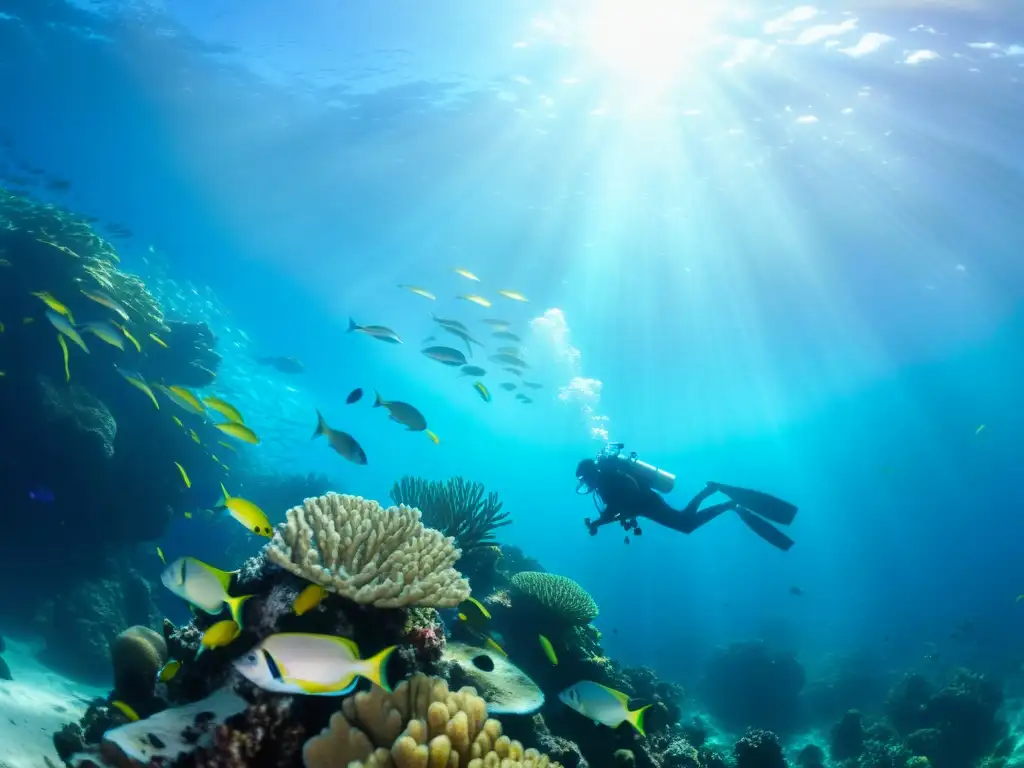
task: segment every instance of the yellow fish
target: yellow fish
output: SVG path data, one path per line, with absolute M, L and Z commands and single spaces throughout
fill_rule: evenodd
M 457 274 L 465 278 L 475 282 L 480 282 L 480 279 L 476 275 L 469 271 L 463 268 L 455 268 L 453 271 Z
M 259 444 L 261 439 L 248 427 L 243 424 L 235 422 L 227 422 L 213 425 L 226 434 L 247 443 L 254 444 Z
M 70 382 L 69 361 L 69 351 L 63 335 L 59 333 L 57 337 L 62 350 L 66 382 Z
M 492 397 L 490 393 L 486 386 L 482 382 L 478 381 L 473 384 L 473 387 L 478 393 L 485 402 L 491 402 Z
M 231 404 L 219 398 L 210 396 L 202 399 L 202 402 L 209 408 L 219 413 L 229 420 L 240 424 L 244 424 L 244 419 L 238 410 Z
M 189 430 L 191 437 L 195 443 L 200 444 L 202 443 L 198 435 L 193 428 Z
M 178 462 L 174 462 L 180 473 L 185 484 L 186 488 L 191 488 L 191 482 L 186 471 L 182 465 Z
M 538 635 L 540 644 L 546 656 L 552 665 L 557 666 L 558 664 L 558 659 L 554 649 L 550 641 L 544 635 Z
M 493 650 L 506 658 L 508 655 L 502 647 L 490 636 L 485 636 L 485 644 L 489 649 Z
M 492 306 L 490 301 L 483 297 L 475 294 L 465 294 L 457 297 L 457 298 L 471 302 L 483 307 L 490 307 Z
M 161 546 L 156 546 L 156 552 L 161 561 L 166 565 L 167 563 L 163 552 Z
M 986 426 L 987 425 L 983 424 L 979 426 L 978 426 L 975 432 L 976 435 L 981 433 L 986 427 Z
M 230 515 L 250 531 L 258 535 L 269 538 L 273 536 L 273 530 L 266 515 L 260 508 L 250 501 L 240 498 L 230 496 L 225 487 L 222 483 L 221 488 L 224 496 L 223 505 L 227 508 Z
M 196 415 L 205 415 L 205 408 L 197 397 L 187 389 L 176 385 L 169 386 L 161 386 L 160 389 L 171 401 L 183 409 Z
M 184 517 L 187 519 L 192 519 L 193 515 L 191 511 L 187 511 L 185 512 L 184 513 Z
M 176 416 L 172 416 L 173 421 L 180 427 L 184 430 L 184 425 L 180 418 Z
M 228 443 L 224 441 L 218 441 L 218 445 L 220 445 L 236 453 L 237 449 Z
M 316 608 L 320 603 L 329 593 L 320 585 L 310 584 L 299 593 L 293 604 L 293 608 L 296 614 L 300 616 Z
M 124 702 L 120 700 L 113 700 L 110 705 L 120 711 L 130 722 L 135 722 L 141 719 L 134 709 Z
M 492 617 L 488 609 L 481 602 L 470 596 L 457 607 L 459 620 L 465 622 L 471 627 L 478 629 L 483 627 Z
M 129 316 L 123 307 L 116 301 L 106 294 L 98 291 L 92 292 L 81 289 L 81 293 L 91 300 L 113 311 L 121 317 L 125 322 L 129 321 Z
M 148 333 L 149 337 L 155 342 L 164 348 L 169 348 L 168 344 L 161 339 L 154 333 Z
M 432 442 L 437 446 L 440 442 L 439 437 L 430 429 L 426 429 L 424 432 Z
M 75 323 L 69 308 L 47 292 L 33 292 L 32 295 L 40 299 L 52 310 L 57 313 L 66 317 L 70 323 Z
M 205 631 L 200 640 L 201 649 L 213 649 L 225 646 L 234 641 L 240 634 L 241 630 L 238 624 L 232 619 L 225 619 L 214 624 Z
M 498 290 L 498 294 L 511 300 L 522 302 L 528 302 L 529 300 L 521 293 L 515 291 L 507 290 Z
M 159 404 L 154 394 L 151 389 L 145 381 L 139 374 L 123 370 L 114 366 L 118 373 L 123 377 L 132 385 L 147 395 L 151 400 L 156 408 L 159 409 Z
M 64 316 L 53 311 L 48 310 L 46 314 L 52 325 L 62 334 L 66 336 L 79 346 L 84 352 L 89 353 L 88 349 L 81 337 L 72 325 Z
M 425 289 L 416 286 L 401 284 L 398 287 L 409 291 L 424 298 L 431 300 L 436 300 L 436 296 Z
M 113 322 L 114 327 L 121 331 L 133 344 L 136 348 L 138 352 L 142 352 L 140 343 L 124 326 L 114 323 Z
M 176 676 L 182 665 L 180 661 L 174 660 L 172 659 L 159 670 L 156 677 L 157 682 L 166 683 L 170 681 Z
M 121 350 L 125 348 L 121 337 L 112 326 L 104 322 L 87 322 L 81 327 L 85 330 L 93 334 L 105 342 Z

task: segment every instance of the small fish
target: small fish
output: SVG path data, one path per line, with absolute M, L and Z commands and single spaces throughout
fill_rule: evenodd
M 304 364 L 296 358 L 292 357 L 263 357 L 255 359 L 257 363 L 274 368 L 280 372 L 288 374 L 299 374 L 305 372 Z
M 179 661 L 171 659 L 157 673 L 156 678 L 157 682 L 164 683 L 170 682 L 176 675 L 183 664 Z
M 528 302 L 529 300 L 521 293 L 515 291 L 502 289 L 497 291 L 499 295 L 514 301 L 523 302 Z
M 533 382 L 523 381 L 522 383 L 524 387 L 532 389 L 540 389 L 544 386 L 542 384 Z
M 476 294 L 464 294 L 457 297 L 458 299 L 471 302 L 483 307 L 487 308 L 491 306 L 491 302 L 485 298 Z
M 84 323 L 81 327 L 86 331 L 91 333 L 99 338 L 103 341 L 123 351 L 124 345 L 122 337 L 113 326 L 108 323 L 98 321 Z
M 508 656 L 507 652 L 503 648 L 492 636 L 486 636 L 484 639 L 486 647 L 498 653 L 504 657 Z
M 480 279 L 473 273 L 463 268 L 454 268 L 453 272 L 469 280 L 476 282 L 480 282 Z
M 293 603 L 293 609 L 296 614 L 300 616 L 316 608 L 326 597 L 329 593 L 322 587 L 311 583 L 300 592 Z
M 55 500 L 55 495 L 50 489 L 43 487 L 38 487 L 28 492 L 28 497 L 33 501 L 46 504 L 51 503 Z
M 460 374 L 460 376 L 482 376 L 486 375 L 486 370 L 478 366 L 471 365 L 467 365 L 462 367 Z
M 251 444 L 259 444 L 260 440 L 256 433 L 244 424 L 240 424 L 236 422 L 224 422 L 226 423 L 214 424 L 214 427 L 228 435 L 244 442 Z
M 126 310 L 115 300 L 106 294 L 99 291 L 87 291 L 81 288 L 81 293 L 91 300 L 113 311 L 120 316 L 123 321 L 128 322 L 130 318 Z
M 124 702 L 120 700 L 115 700 L 109 703 L 119 711 L 131 722 L 135 722 L 140 720 L 140 717 L 134 709 Z
M 33 292 L 32 295 L 38 298 L 42 301 L 54 312 L 67 318 L 68 322 L 74 324 L 74 319 L 68 307 L 54 297 L 48 292 Z
M 217 397 L 210 396 L 202 398 L 202 402 L 206 407 L 219 413 L 229 420 L 240 424 L 244 424 L 244 420 L 239 410 L 229 403 Z
M 489 358 L 491 361 L 501 365 L 505 365 L 523 368 L 529 368 L 528 363 L 513 355 L 502 353 L 498 354 L 492 355 Z
M 230 444 L 224 441 L 218 441 L 217 444 L 225 448 L 234 452 L 238 452 L 236 448 Z
M 47 309 L 46 316 L 57 331 L 71 340 L 85 352 L 90 353 L 82 338 L 66 318 L 62 315 Z
M 35 322 L 35 319 L 31 317 L 23 317 L 21 322 L 25 325 L 31 324 Z
M 161 573 L 161 581 L 170 591 L 193 606 L 211 615 L 220 614 L 226 605 L 230 611 L 232 618 L 239 626 L 243 625 L 241 618 L 243 604 L 253 595 L 234 597 L 227 592 L 232 578 L 238 571 L 226 572 L 191 557 L 184 557 L 176 560 Z
M 170 400 L 184 410 L 195 415 L 205 415 L 205 408 L 197 396 L 185 388 L 177 385 L 165 386 L 158 387 L 164 394 Z
M 155 334 L 151 332 L 148 335 L 151 339 L 165 349 L 169 348 L 168 344 Z
M 436 445 L 440 445 L 440 439 L 431 429 L 427 429 L 423 431 L 429 439 Z
M 166 559 L 161 547 L 157 545 L 156 552 L 158 556 L 162 563 L 167 564 Z
M 436 300 L 436 296 L 425 289 L 416 286 L 401 284 L 397 287 L 410 291 L 410 292 L 429 300 Z
M 530 404 L 534 401 L 529 397 L 521 393 L 517 393 L 515 397 L 520 402 L 524 404 Z
M 346 399 L 346 404 L 353 404 L 360 400 L 363 396 L 363 392 L 362 388 L 356 388 L 350 392 Z
M 154 394 L 151 389 L 145 381 L 139 374 L 120 369 L 115 366 L 116 371 L 131 384 L 147 395 L 151 400 L 156 408 L 159 409 L 159 404 Z
M 975 433 L 976 435 L 980 434 L 984 429 L 985 431 L 986 425 L 982 424 L 976 428 Z
M 392 330 L 386 327 L 374 325 L 368 326 L 361 326 L 357 324 L 350 318 L 347 332 L 359 332 L 388 343 L 402 343 L 401 338 Z
M 801 596 L 805 594 L 802 588 L 798 586 L 791 586 L 789 590 L 789 594 L 796 596 Z
M 431 316 L 433 320 L 447 330 L 455 330 L 464 333 L 468 333 L 469 329 L 459 321 L 441 318 L 440 318 L 433 314 Z
M 433 335 L 429 335 L 422 341 L 421 345 L 425 345 L 435 340 L 437 338 Z
M 223 505 L 232 517 L 250 531 L 260 536 L 270 538 L 273 534 L 273 529 L 266 515 L 260 508 L 250 501 L 236 497 L 231 497 L 223 484 L 220 485 L 223 493 Z
M 200 638 L 200 644 L 203 649 L 213 649 L 226 646 L 232 642 L 240 635 L 241 631 L 240 627 L 233 619 L 225 619 L 214 624 L 207 629 Z
M 512 374 L 521 378 L 522 376 L 522 371 L 519 369 L 511 366 L 507 366 L 502 368 L 502 370 L 508 373 Z
M 388 410 L 391 419 L 407 427 L 408 431 L 424 431 L 427 426 L 426 418 L 413 406 L 407 403 L 399 401 L 385 401 L 379 393 L 375 391 L 375 398 L 374 407 L 383 407 Z
M 478 393 L 485 402 L 491 402 L 492 398 L 490 393 L 486 386 L 482 382 L 478 381 L 473 384 L 473 387 Z
M 191 511 L 187 511 L 183 513 L 183 516 L 187 519 L 192 519 L 193 515 Z
M 1022 594 L 1017 596 L 1015 602 L 1020 602 L 1023 598 L 1024 600 L 1024 594 Z
M 386 677 L 386 663 L 397 646 L 389 646 L 369 659 L 361 660 L 358 646 L 351 639 L 334 636 L 300 633 L 278 633 L 265 638 L 259 645 L 234 662 L 235 668 L 252 683 L 265 690 L 281 693 L 332 696 L 344 696 L 356 687 L 358 677 L 366 678 L 386 691 L 390 691 Z
M 480 602 L 471 596 L 458 605 L 458 619 L 471 627 L 478 629 L 482 629 L 492 618 L 491 614 L 487 608 Z
M 492 337 L 504 340 L 521 343 L 522 339 L 516 334 L 506 330 L 503 330 L 492 333 Z
M 497 348 L 496 352 L 502 354 L 510 355 L 518 358 L 522 357 L 521 349 L 516 346 L 505 346 Z
M 450 347 L 438 346 L 433 346 L 420 351 L 421 353 L 428 357 L 445 365 L 452 366 L 463 366 L 467 364 L 466 356 L 460 351 Z
M 561 692 L 558 697 L 567 706 L 595 722 L 616 729 L 623 721 L 627 721 L 644 737 L 644 713 L 652 705 L 647 705 L 632 711 L 628 709 L 629 698 L 626 694 L 592 681 L 585 680 L 572 685 Z
M 518 386 L 514 383 L 508 382 L 502 382 L 499 386 L 506 391 L 511 391 L 515 390 Z
M 484 318 L 482 322 L 500 330 L 505 330 L 512 324 L 509 322 L 501 319 L 493 318 Z
M 367 458 L 365 452 L 356 440 L 349 434 L 332 428 L 328 425 L 319 411 L 317 409 L 317 427 L 311 439 L 325 435 L 331 448 L 344 458 L 358 465 L 367 465 Z
M 70 382 L 69 359 L 69 351 L 63 334 L 58 333 L 57 338 L 62 351 L 66 382 Z
M 177 425 L 178 426 L 183 429 L 185 428 L 183 423 L 179 417 L 175 415 L 172 415 L 172 419 Z
M 553 666 L 558 666 L 558 659 L 554 649 L 550 641 L 543 635 L 538 635 L 539 642 L 547 658 Z
M 140 342 L 123 326 L 116 323 L 111 323 L 130 341 L 131 341 L 136 348 L 138 352 L 141 352 L 142 350 Z
M 191 482 L 186 471 L 182 465 L 178 462 L 174 462 L 180 473 L 186 487 L 187 488 L 191 488 Z

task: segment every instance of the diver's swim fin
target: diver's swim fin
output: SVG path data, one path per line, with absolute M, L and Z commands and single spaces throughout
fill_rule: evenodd
M 714 487 L 733 501 L 750 511 L 780 525 L 788 525 L 792 523 L 798 509 L 795 505 L 763 492 L 727 485 L 715 483 Z
M 742 507 L 737 507 L 736 511 L 744 523 L 754 532 L 763 539 L 782 551 L 788 551 L 796 542 L 761 518 Z

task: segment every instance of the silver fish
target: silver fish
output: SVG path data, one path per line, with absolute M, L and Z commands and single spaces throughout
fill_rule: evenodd
M 467 365 L 462 368 L 459 376 L 482 376 L 486 375 L 486 370 L 478 366 Z
M 349 326 L 346 332 L 360 332 L 382 341 L 389 343 L 402 343 L 401 339 L 396 332 L 391 329 L 384 326 L 373 325 L 365 326 L 361 326 L 357 324 L 350 317 Z
M 496 351 L 499 353 L 512 355 L 518 357 L 522 357 L 522 353 L 519 347 L 511 346 L 498 347 Z
M 516 390 L 517 386 L 515 383 L 508 382 L 504 382 L 499 385 L 503 390 L 510 391 Z
M 487 318 L 482 320 L 482 322 L 491 326 L 499 328 L 503 330 L 507 329 L 511 324 L 507 321 L 499 319 L 493 318 Z
M 517 376 L 522 377 L 522 371 L 517 368 L 509 366 L 510 367 L 504 367 L 503 370 Z
M 468 334 L 469 330 L 466 326 L 459 321 L 441 318 L 438 317 L 432 313 L 431 318 L 445 329 L 454 329 Z
M 331 428 L 317 409 L 317 417 L 318 421 L 316 429 L 312 437 L 315 438 L 321 435 L 325 435 L 331 448 L 344 458 L 356 464 L 363 465 L 368 464 L 365 452 L 356 440 L 350 434 Z
M 523 386 L 532 389 L 540 389 L 544 386 L 542 384 L 533 382 L 523 381 Z
M 506 330 L 507 331 L 499 331 L 492 334 L 492 336 L 499 339 L 506 340 L 518 343 L 521 342 L 521 338 L 516 334 Z
M 407 427 L 409 431 L 424 431 L 427 427 L 426 419 L 413 405 L 398 401 L 385 401 L 379 393 L 375 393 L 376 397 L 374 407 L 384 407 L 389 411 L 391 419 Z
M 496 354 L 489 357 L 491 361 L 501 365 L 507 365 L 522 368 L 529 368 L 529 366 L 526 362 L 515 356 L 507 354 Z
M 467 364 L 466 356 L 460 351 L 451 347 L 435 346 L 422 350 L 422 354 L 445 365 L 454 366 L 463 366 Z

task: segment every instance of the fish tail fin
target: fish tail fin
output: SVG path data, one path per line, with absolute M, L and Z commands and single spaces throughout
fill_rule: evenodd
M 364 667 L 361 675 L 376 685 L 380 687 L 386 692 L 390 693 L 391 689 L 387 680 L 387 663 L 391 655 L 397 648 L 397 646 L 389 646 L 370 658 L 364 661 Z
M 644 726 L 645 713 L 652 705 L 648 704 L 636 710 L 630 711 L 627 710 L 627 720 L 638 732 L 642 736 L 646 736 Z
M 325 422 L 321 413 L 320 413 L 318 409 L 316 410 L 317 418 L 317 425 L 315 430 L 311 438 L 314 439 L 324 434 Z
M 359 330 L 359 327 L 351 317 L 349 319 L 349 324 L 346 332 L 351 332 Z
M 241 630 L 243 626 L 243 609 L 244 603 L 250 599 L 254 595 L 245 595 L 238 597 L 226 596 L 225 601 L 229 608 L 232 618 Z
M 379 407 L 384 406 L 385 402 L 379 393 L 375 390 L 374 395 L 375 393 L 375 401 L 373 407 Z

